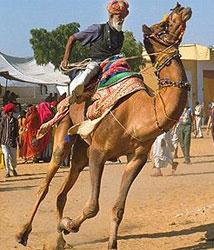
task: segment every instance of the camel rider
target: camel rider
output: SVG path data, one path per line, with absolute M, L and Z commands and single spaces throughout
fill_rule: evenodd
M 125 18 L 129 12 L 128 10 L 129 6 L 126 0 L 113 0 L 107 5 L 107 9 L 109 14 L 109 21 L 105 24 L 95 24 L 89 27 L 84 31 L 79 32 L 74 34 L 69 37 L 67 42 L 63 59 L 61 63 L 61 67 L 65 69 L 68 65 L 68 60 L 72 49 L 76 40 L 80 41 L 84 45 L 90 45 L 91 61 L 86 67 L 84 71 L 81 70 L 71 82 L 70 85 L 70 91 L 71 95 L 66 98 L 59 103 L 57 107 L 57 112 L 53 118 L 49 121 L 43 124 L 40 128 L 37 134 L 37 139 L 41 138 L 49 129 L 61 119 L 68 109 L 69 105 L 74 104 L 78 100 L 78 96 L 81 96 L 84 90 L 84 86 L 88 84 L 93 77 L 97 75 L 100 69 L 99 64 L 104 60 L 114 55 L 119 54 L 123 45 L 124 38 L 122 30 L 123 23 Z
M 77 98 L 83 94 L 84 86 L 87 85 L 92 78 L 97 75 L 100 69 L 99 64 L 104 60 L 109 57 L 120 53 L 121 49 L 123 45 L 124 37 L 122 29 L 125 17 L 127 16 L 129 12 L 128 10 L 129 6 L 126 0 L 113 0 L 107 5 L 107 9 L 109 14 L 109 19 L 107 23 L 103 24 L 94 24 L 90 26 L 85 30 L 74 34 L 69 37 L 67 42 L 63 59 L 61 63 L 61 67 L 66 69 L 68 65 L 68 60 L 72 49 L 74 44 L 77 40 L 81 42 L 83 46 L 88 44 L 90 47 L 90 57 L 92 60 L 86 67 L 85 71 L 80 71 L 76 76 L 70 83 L 70 91 L 71 95 L 58 105 L 58 111 L 61 112 L 65 109 L 65 107 L 76 102 Z

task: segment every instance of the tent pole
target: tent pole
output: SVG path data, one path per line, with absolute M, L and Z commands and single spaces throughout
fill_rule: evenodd
M 68 95 L 70 95 L 70 84 L 68 84 Z
M 5 93 L 6 93 L 8 85 L 8 79 L 6 79 L 5 89 Z

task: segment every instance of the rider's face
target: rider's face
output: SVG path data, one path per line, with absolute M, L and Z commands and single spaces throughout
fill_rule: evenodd
M 123 24 L 124 22 L 124 18 L 120 15 L 113 15 L 111 18 L 111 23 L 114 29 L 116 29 L 118 31 L 122 31 Z

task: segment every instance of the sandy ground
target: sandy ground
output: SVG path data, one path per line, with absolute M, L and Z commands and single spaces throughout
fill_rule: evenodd
M 179 158 L 179 165 L 176 176 L 171 176 L 170 168 L 163 169 L 164 177 L 150 177 L 153 172 L 152 163 L 148 162 L 137 178 L 130 191 L 123 221 L 120 227 L 118 247 L 123 250 L 167 250 L 214 249 L 214 227 L 214 146 L 209 136 L 203 139 L 193 139 L 191 152 L 192 158 L 192 165 L 183 164 L 183 158 Z M 28 246 L 24 247 L 16 243 L 14 237 L 19 227 L 25 223 L 35 201 L 35 195 L 39 185 L 46 172 L 47 164 L 18 165 L 19 176 L 4 180 L 4 171 L 0 169 L 0 250 L 23 249 L 41 249 L 45 241 L 53 240 L 56 226 L 55 196 L 69 169 L 60 169 L 51 185 L 50 191 L 40 208 L 34 222 L 33 231 L 29 237 Z M 86 221 L 82 226 L 78 234 L 71 234 L 65 237 L 67 241 L 73 249 L 85 249 L 102 250 L 107 249 L 108 238 L 109 220 L 111 209 L 116 198 L 123 168 L 124 164 L 106 164 L 102 184 L 100 202 L 100 211 L 96 218 Z M 78 215 L 89 195 L 90 186 L 87 168 L 81 175 L 77 183 L 69 195 L 65 211 L 65 215 L 72 218 Z M 205 241 L 205 237 L 209 237 L 209 241 Z

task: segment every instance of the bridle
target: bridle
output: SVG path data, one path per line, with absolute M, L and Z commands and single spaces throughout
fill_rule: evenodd
M 163 128 L 162 128 L 157 118 L 157 113 L 156 104 L 157 98 L 155 97 L 159 97 L 163 110 L 164 113 L 167 119 L 173 121 L 177 123 L 179 119 L 176 119 L 172 118 L 167 115 L 164 102 L 162 97 L 160 94 L 160 89 L 168 87 L 175 87 L 190 90 L 190 83 L 182 80 L 180 81 L 173 81 L 169 79 L 161 79 L 160 76 L 160 71 L 165 67 L 169 65 L 173 59 L 180 58 L 181 56 L 179 52 L 178 47 L 182 39 L 186 27 L 186 23 L 182 21 L 180 15 L 179 16 L 182 27 L 181 26 L 181 31 L 178 37 L 174 34 L 169 32 L 167 29 L 168 29 L 168 24 L 167 24 L 165 29 L 160 31 L 156 33 L 147 34 L 146 33 L 145 38 L 153 40 L 166 47 L 166 48 L 161 51 L 149 54 L 150 56 L 154 55 L 159 56 L 159 57 L 153 65 L 156 69 L 155 72 L 158 79 L 158 84 L 159 88 L 156 95 L 154 97 L 153 105 L 154 109 L 156 124 L 160 131 L 164 132 L 168 132 Z M 175 38 L 176 39 L 174 43 L 170 43 L 167 39 L 163 40 L 162 37 L 163 34 L 167 34 Z M 166 18 L 169 20 L 172 18 L 172 13 Z M 165 23 L 162 24 L 166 24 L 166 21 Z
M 185 22 L 182 21 L 180 15 L 179 16 L 180 22 L 182 27 L 179 36 L 176 35 L 168 30 L 169 26 L 170 25 L 166 22 L 168 21 L 172 21 L 172 13 L 166 17 L 164 21 L 162 21 L 160 25 L 165 26 L 163 27 L 165 28 L 160 31 L 151 33 L 152 34 L 145 34 L 144 37 L 149 40 L 149 39 L 153 40 L 166 48 L 163 50 L 151 53 L 148 53 L 149 56 L 156 56 L 160 55 L 160 58 L 155 61 L 157 62 L 153 64 L 154 69 L 159 81 L 159 74 L 162 68 L 170 64 L 171 60 L 177 57 L 181 57 L 179 52 L 178 47 L 182 39 L 186 26 Z M 175 38 L 175 42 L 168 41 L 167 39 L 162 40 L 162 35 L 165 35 L 163 34 L 167 34 Z

